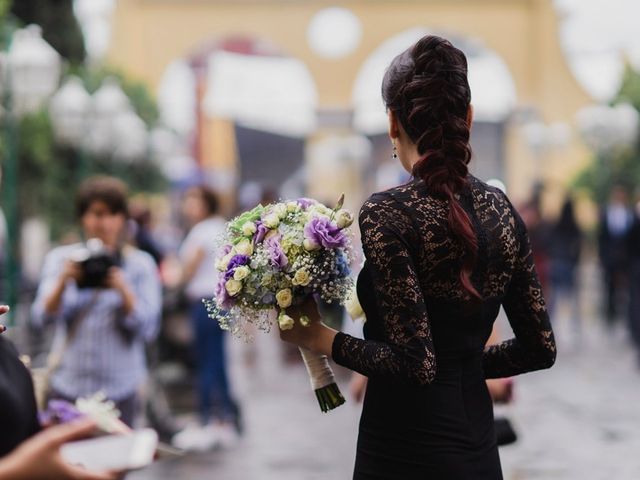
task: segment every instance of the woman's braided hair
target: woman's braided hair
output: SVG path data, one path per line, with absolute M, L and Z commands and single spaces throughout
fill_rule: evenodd
M 478 257 L 478 241 L 470 218 L 459 202 L 459 193 L 467 186 L 468 164 L 471 158 L 470 131 L 468 116 L 471 94 L 467 76 L 467 61 L 463 52 L 455 47 L 447 40 L 437 36 L 425 36 L 413 46 L 395 58 L 387 70 L 382 86 L 382 95 L 387 108 L 393 112 L 422 157 L 413 167 L 413 175 L 423 180 L 431 193 L 447 200 L 449 204 L 448 220 L 452 234 L 465 251 L 460 272 L 460 281 L 467 292 L 476 299 L 482 298 L 471 282 L 470 277 Z

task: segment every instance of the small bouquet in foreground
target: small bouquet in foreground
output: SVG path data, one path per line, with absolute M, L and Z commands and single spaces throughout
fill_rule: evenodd
M 120 412 L 116 407 L 114 402 L 108 400 L 103 392 L 99 392 L 89 397 L 78 398 L 75 403 L 71 403 L 64 400 L 49 400 L 46 410 L 39 413 L 40 424 L 47 426 L 69 422 L 82 417 L 89 417 L 95 422 L 100 431 L 107 433 L 126 433 L 130 430 L 119 420 Z
M 264 206 L 260 205 L 229 222 L 216 267 L 220 274 L 214 300 L 206 302 L 211 317 L 217 320 L 223 328 L 238 336 L 246 335 L 246 323 L 268 332 L 275 316 L 281 330 L 293 329 L 296 319 L 305 327 L 311 322 L 307 316 L 295 319 L 288 315 L 286 309 L 302 303 L 308 296 L 313 295 L 328 303 L 344 303 L 353 284 L 350 274 L 352 250 L 348 228 L 353 222 L 353 215 L 343 208 L 344 195 L 333 210 L 314 200 L 304 198 Z M 345 401 L 336 384 L 326 357 L 301 348 L 301 352 L 322 411 L 334 409 Z

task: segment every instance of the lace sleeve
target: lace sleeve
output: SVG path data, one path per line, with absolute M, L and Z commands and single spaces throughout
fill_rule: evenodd
M 383 377 L 391 380 L 423 385 L 431 382 L 435 376 L 436 366 L 431 334 L 423 294 L 419 284 L 410 250 L 409 239 L 413 231 L 411 220 L 397 206 L 391 195 L 378 194 L 371 197 L 363 207 L 359 218 L 364 251 L 373 279 L 378 308 L 382 319 L 386 342 L 358 339 L 338 332 L 333 344 L 333 357 L 336 362 L 369 377 Z
M 516 375 L 530 371 L 548 368 L 554 364 L 556 355 L 556 346 L 540 283 L 535 269 L 530 241 L 524 223 L 516 211 L 511 206 L 512 214 L 514 219 L 519 250 L 516 254 L 513 276 L 503 301 L 503 306 L 516 338 L 511 339 L 485 349 L 483 363 L 486 378 L 496 378 Z

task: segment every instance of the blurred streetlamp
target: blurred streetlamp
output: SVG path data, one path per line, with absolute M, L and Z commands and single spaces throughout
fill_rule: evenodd
M 17 304 L 20 277 L 19 272 L 19 243 L 18 192 L 18 161 L 17 156 L 19 136 L 17 120 L 23 114 L 37 111 L 54 91 L 58 85 L 61 67 L 60 55 L 41 37 L 41 29 L 37 26 L 31 25 L 14 32 L 3 65 L 2 73 L 3 121 L 5 141 L 5 156 L 2 191 L 2 203 L 7 222 L 8 232 L 6 257 L 7 261 L 6 272 L 6 302 L 13 306 Z
M 78 148 L 83 145 L 86 132 L 86 122 L 91 106 L 91 97 L 84 87 L 82 80 L 76 76 L 68 76 L 61 88 L 52 96 L 49 107 L 49 113 L 52 121 L 53 131 L 56 141 L 62 145 Z
M 131 163 L 146 156 L 148 152 L 149 136 L 145 122 L 137 115 L 131 106 L 129 106 L 117 115 L 114 120 L 113 127 L 114 148 L 113 153 L 114 157 L 119 160 L 124 162 Z
M 118 82 L 115 78 L 106 78 L 101 85 L 94 93 L 92 97 L 92 103 L 88 120 L 89 127 L 86 138 L 86 147 L 91 153 L 99 155 L 106 155 L 111 153 L 117 148 L 115 130 L 114 126 L 117 118 L 131 108 L 130 103 L 128 98 L 121 88 Z
M 595 105 L 583 108 L 577 113 L 576 118 L 578 129 L 585 144 L 601 156 L 605 156 L 618 149 L 626 148 L 637 142 L 640 122 L 638 111 L 631 105 L 624 103 L 611 107 L 604 105 Z
M 91 107 L 91 97 L 84 87 L 82 80 L 75 76 L 69 76 L 59 90 L 52 96 L 49 106 L 49 113 L 52 123 L 54 137 L 59 144 L 76 149 L 78 153 L 78 169 L 77 176 L 78 180 L 83 178 L 87 171 L 86 156 L 84 152 L 85 140 L 87 132 L 87 120 L 89 111 Z
M 598 166 L 599 173 L 597 177 L 597 193 L 602 201 L 608 193 L 608 189 L 612 186 L 608 183 L 612 180 L 612 158 L 618 152 L 623 151 L 633 146 L 638 140 L 640 121 L 638 111 L 632 106 L 626 103 L 622 103 L 612 107 L 604 105 L 595 105 L 583 108 L 576 115 L 576 123 L 581 136 L 586 145 L 595 153 L 595 161 Z
M 540 184 L 542 180 L 543 159 L 548 154 L 554 150 L 562 148 L 566 146 L 570 140 L 571 132 L 570 127 L 566 124 L 562 122 L 556 122 L 547 124 L 539 120 L 532 120 L 524 125 L 523 130 L 525 141 L 530 150 L 533 154 L 535 160 L 534 177 L 536 184 Z
M 58 143 L 75 148 L 81 153 L 81 179 L 87 171 L 85 150 L 98 155 L 113 155 L 116 160 L 130 162 L 147 155 L 148 135 L 145 123 L 134 111 L 128 98 L 115 78 L 107 78 L 92 97 L 83 86 L 82 80 L 74 76 L 70 76 L 59 91 L 51 99 L 49 111 L 53 122 L 54 132 Z
M 7 56 L 8 89 L 12 98 L 12 109 L 15 114 L 21 115 L 38 111 L 58 86 L 61 68 L 61 60 L 59 54 L 42 38 L 41 29 L 38 25 L 30 25 L 25 28 L 16 31 L 13 35 Z

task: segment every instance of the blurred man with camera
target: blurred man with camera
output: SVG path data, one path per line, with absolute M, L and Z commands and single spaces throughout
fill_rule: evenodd
M 77 213 L 84 239 L 84 243 L 59 247 L 49 252 L 45 260 L 40 284 L 32 309 L 32 320 L 35 326 L 42 326 L 49 322 L 56 322 L 56 333 L 48 363 L 47 398 L 72 401 L 101 391 L 116 404 L 122 415 L 121 419 L 130 426 L 134 421 L 138 404 L 138 391 L 146 376 L 145 343 L 151 341 L 157 333 L 161 304 L 161 289 L 156 265 L 148 254 L 126 244 L 126 228 L 128 215 L 126 186 L 119 180 L 109 177 L 92 177 L 80 186 L 77 197 Z

